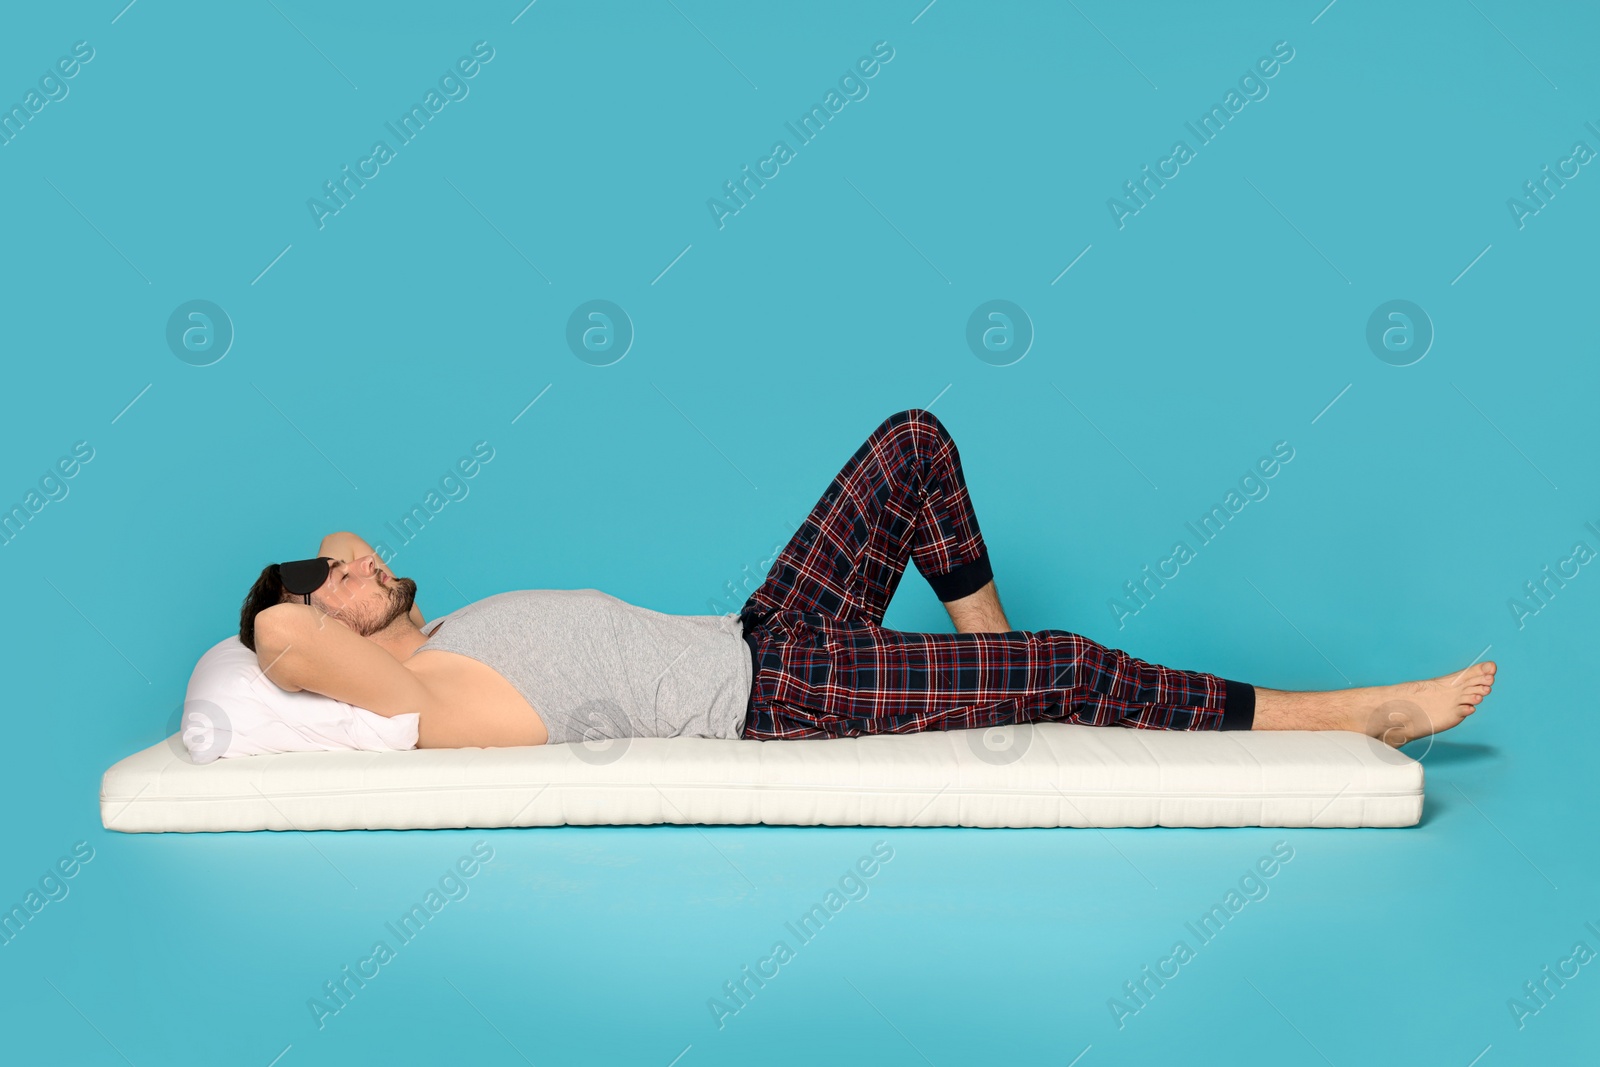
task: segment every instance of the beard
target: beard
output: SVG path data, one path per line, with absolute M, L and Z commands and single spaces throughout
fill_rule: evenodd
M 409 578 L 396 578 L 385 587 L 390 597 L 390 603 L 384 619 L 372 632 L 378 632 L 386 628 L 397 620 L 408 616 L 414 602 L 417 587 L 415 581 Z
M 371 605 L 362 605 L 359 610 L 347 610 L 332 614 L 360 636 L 371 636 L 387 629 L 399 619 L 407 617 L 414 604 L 417 587 L 415 581 L 409 578 L 396 578 L 380 588 L 386 598 L 382 603 Z

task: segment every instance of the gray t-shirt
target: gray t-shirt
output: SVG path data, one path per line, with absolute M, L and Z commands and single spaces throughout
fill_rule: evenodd
M 752 658 L 737 615 L 709 616 L 672 615 L 638 607 L 594 589 L 575 590 L 520 590 L 493 595 L 465 606 L 422 627 L 429 640 L 417 650 L 451 651 L 483 662 L 503 676 L 525 698 L 544 722 L 552 744 L 611 738 L 692 736 L 735 739 L 742 735 L 752 684 Z

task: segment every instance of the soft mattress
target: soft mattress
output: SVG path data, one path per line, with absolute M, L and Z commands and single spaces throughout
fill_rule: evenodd
M 963 731 L 787 741 L 657 738 L 513 748 L 282 753 L 193 763 L 177 734 L 119 762 L 102 777 L 101 810 L 106 829 L 128 832 L 454 828 L 628 824 L 725 824 L 1012 827 L 1398 827 L 1419 822 L 1423 798 L 1423 766 L 1377 739 L 1353 732 L 1172 732 L 1052 723 Z

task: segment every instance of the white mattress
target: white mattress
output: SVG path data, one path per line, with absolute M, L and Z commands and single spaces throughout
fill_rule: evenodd
M 1414 825 L 1421 819 L 1423 766 L 1381 742 L 1354 732 L 1176 732 L 1041 723 L 995 729 L 820 740 L 629 739 L 611 752 L 571 744 L 516 748 L 285 753 L 191 763 L 177 734 L 115 764 L 104 774 L 100 804 L 105 828 L 126 832 L 448 828 L 658 823 L 997 827 L 1268 826 L 1369 827 Z

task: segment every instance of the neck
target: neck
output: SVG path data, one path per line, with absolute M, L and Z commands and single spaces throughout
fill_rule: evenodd
M 369 639 L 375 642 L 397 660 L 403 661 L 411 656 L 421 645 L 425 644 L 428 639 L 408 616 L 401 616 L 383 630 L 369 636 Z

